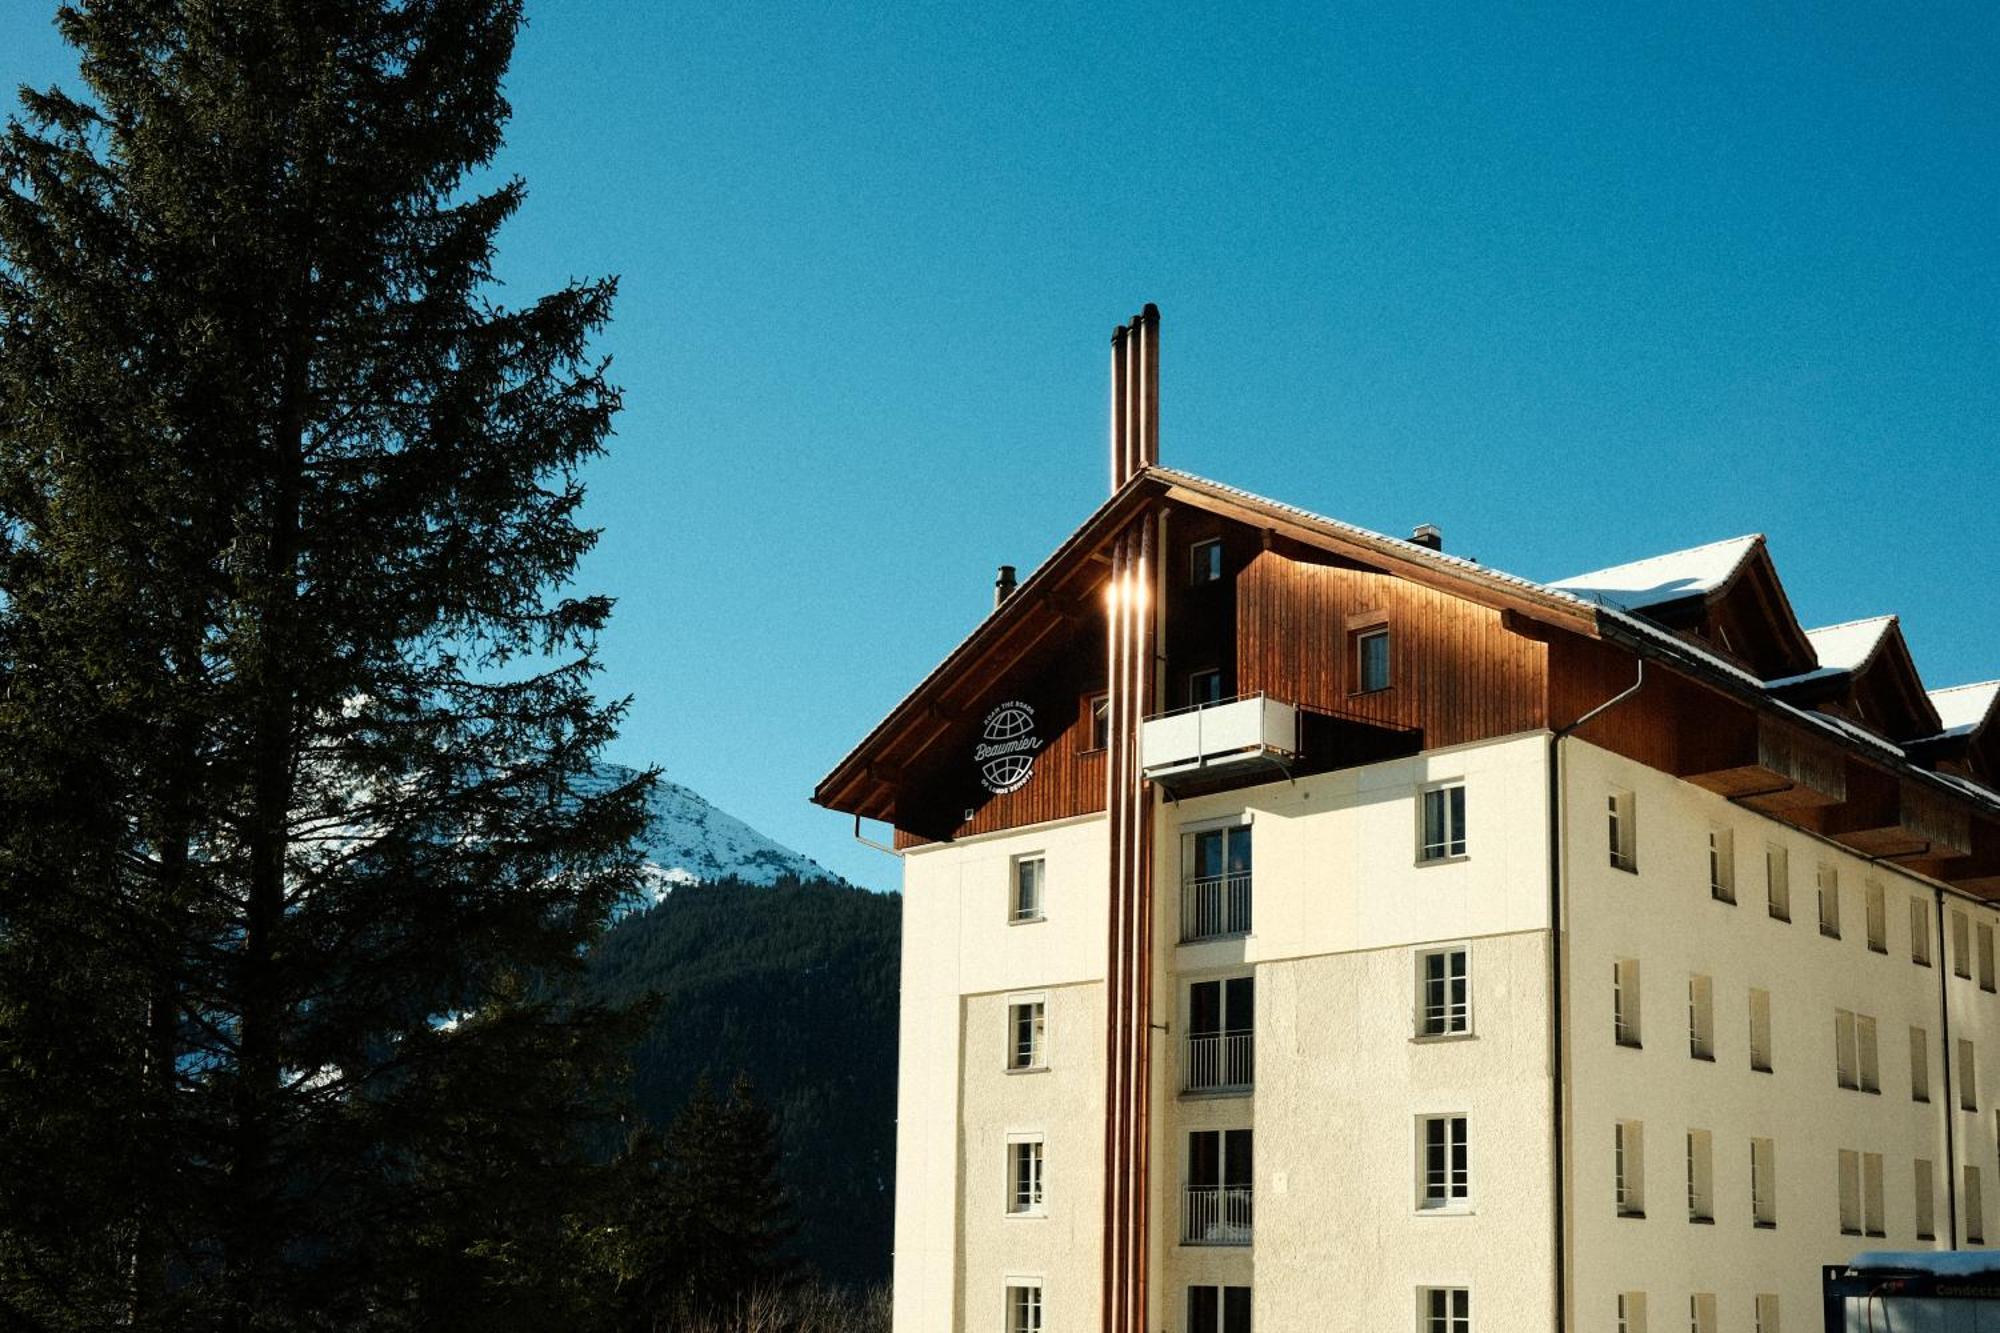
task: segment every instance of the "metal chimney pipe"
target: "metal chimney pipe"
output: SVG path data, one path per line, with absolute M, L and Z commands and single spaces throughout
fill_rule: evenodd
M 1011 565 L 1003 564 L 998 567 L 998 575 L 995 582 L 994 605 L 996 609 L 1009 598 L 1017 587 L 1016 568 Z
M 1416 526 L 1409 539 L 1412 543 L 1436 551 L 1442 551 L 1442 530 L 1434 524 L 1426 523 Z
M 1128 351 L 1125 326 L 1118 326 L 1111 337 L 1111 394 L 1110 431 L 1111 461 L 1111 490 L 1114 494 L 1128 478 L 1128 399 L 1126 379 L 1126 365 Z

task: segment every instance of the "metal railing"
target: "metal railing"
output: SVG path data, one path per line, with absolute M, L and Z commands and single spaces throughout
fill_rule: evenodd
M 1249 933 L 1251 927 L 1252 875 L 1245 872 L 1240 874 L 1189 878 L 1184 881 L 1182 897 L 1182 942 L 1189 942 Z
M 1252 1235 L 1252 1189 L 1249 1185 L 1209 1186 L 1184 1187 L 1182 1243 L 1192 1245 L 1240 1246 L 1251 1244 Z
M 1254 1033 L 1249 1030 L 1193 1034 L 1185 1039 L 1183 1091 L 1194 1092 L 1244 1091 L 1252 1088 L 1254 1075 Z

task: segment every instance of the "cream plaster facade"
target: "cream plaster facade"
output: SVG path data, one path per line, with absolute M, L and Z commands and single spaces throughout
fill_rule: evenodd
M 1616 1329 L 1619 1293 L 1643 1293 L 1651 1329 L 1687 1329 L 1690 1298 L 1714 1296 L 1718 1330 L 1753 1330 L 1757 1295 L 1774 1296 L 1785 1328 L 1815 1328 L 1820 1266 L 1873 1247 L 1917 1248 L 1914 1162 L 1932 1161 L 1938 1246 L 1945 1244 L 1967 1164 L 1982 1173 L 1990 1237 L 2000 1225 L 2000 997 L 1981 987 L 1978 939 L 1998 924 L 1991 908 L 1947 895 L 1944 915 L 1965 912 L 1969 978 L 1955 977 L 1950 939 L 1929 941 L 1930 967 L 1912 962 L 1911 902 L 1936 931 L 1936 888 L 1573 738 L 1562 742 L 1564 999 L 1560 1024 L 1551 1006 L 1548 733 L 1535 733 L 1157 807 L 1152 1239 L 1152 1328 L 1182 1333 L 1188 1285 L 1249 1286 L 1258 1330 L 1415 1329 L 1421 1287 L 1466 1287 L 1478 1333 L 1544 1333 L 1557 1327 L 1554 1037 L 1566 1048 L 1562 1198 L 1568 1329 Z M 1094 817 L 926 847 L 906 856 L 895 1312 L 897 1333 L 999 1333 L 1009 1279 L 1041 1285 L 1046 1330 L 1096 1329 L 1101 1288 L 1106 844 L 1103 819 Z M 1229 940 L 1179 944 L 1182 840 L 1187 830 L 1247 821 L 1254 851 L 1252 931 Z M 1255 1083 L 1246 1095 L 1183 1094 L 1180 1080 L 1191 983 L 1247 975 L 1255 980 Z M 1250 1245 L 1181 1244 L 1181 1193 L 1191 1131 L 1252 1130 L 1254 1226 Z M 1418 1038 L 1418 952 L 1443 943 L 1466 948 L 1472 987 L 1470 1035 Z M 1447 1209 L 1420 1208 L 1419 1117 L 1463 1114 L 1468 1124 L 1470 1199 Z M 1841 1151 L 1882 1158 L 1884 1236 L 1842 1234 L 1839 1183 Z M 1420 862 L 1420 793 L 1455 781 L 1466 786 L 1466 856 Z M 1836 1010 L 1874 1019 L 1879 1093 L 1836 1086 Z M 1046 1070 L 1008 1072 L 1008 1004 L 1031 995 L 1047 1005 Z M 1008 1213 L 1007 1143 L 1032 1134 L 1043 1140 L 1044 1204 L 1035 1217 Z M 1618 1216 L 1613 1177 L 1613 1125 L 1643 1125 L 1644 1218 Z M 1008 893 L 1015 858 L 1047 859 L 1043 920 L 1011 925 Z M 1620 958 L 1638 962 L 1639 1048 L 1613 1038 L 1613 968 Z M 1749 1179 L 1752 1138 L 1770 1140 L 1775 1168 L 1775 1226 L 1755 1225 Z M 1689 1220 L 1687 1131 L 1709 1135 L 1711 1221 Z M 1610 865 L 1606 800 L 1623 792 L 1636 833 L 1634 870 Z M 1788 852 L 1791 921 L 1774 920 L 1766 907 L 1764 846 Z M 1734 906 L 1710 895 L 1709 831 L 1727 829 L 1734 849 Z M 1751 1069 L 1748 1006 L 1752 988 L 1770 996 L 1771 1072 Z M 1707 979 L 1714 1059 L 1691 1054 L 1689 981 Z M 1822 863 L 1838 883 L 1840 939 L 1821 934 L 1814 897 Z M 1930 1102 L 1912 1099 L 1911 1028 L 1925 1031 Z M 1975 1110 L 1960 1110 L 1960 1040 L 1973 1044 Z M 1883 889 L 1883 953 L 1870 949 L 1869 884 Z M 1939 1015 L 1940 979 L 1950 997 L 1950 1052 Z

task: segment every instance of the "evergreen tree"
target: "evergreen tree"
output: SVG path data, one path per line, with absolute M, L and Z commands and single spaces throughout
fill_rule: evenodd
M 665 1135 L 665 1152 L 672 1182 L 669 1194 L 675 1220 L 683 1292 L 696 1310 L 725 1310 L 756 1288 L 783 1280 L 791 1273 L 779 1250 L 791 1233 L 789 1204 L 780 1182 L 778 1133 L 774 1117 L 756 1098 L 748 1078 L 739 1073 L 726 1098 L 717 1097 L 704 1077 Z
M 608 788 L 584 780 L 619 714 L 590 693 L 607 600 L 568 591 L 594 533 L 578 525 L 579 468 L 602 449 L 619 399 L 586 344 L 610 315 L 611 282 L 579 282 L 514 309 L 488 298 L 496 232 L 523 199 L 519 181 L 486 182 L 507 112 L 500 86 L 520 20 L 518 0 L 86 0 L 58 11 L 88 93 L 27 92 L 0 145 L 0 1326 L 24 1329 L 574 1327 L 590 1294 L 577 1262 L 603 1180 L 579 1150 L 579 1128 L 601 1113 L 630 1024 L 567 996 L 566 978 L 632 879 L 645 778 Z

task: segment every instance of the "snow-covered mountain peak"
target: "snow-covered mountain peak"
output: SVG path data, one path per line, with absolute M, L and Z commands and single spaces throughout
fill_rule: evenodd
M 838 878 L 811 859 L 776 842 L 688 788 L 662 778 L 657 781 L 649 800 L 649 820 L 640 840 L 645 860 L 645 884 L 655 901 L 677 885 L 730 878 L 766 886 L 788 876 L 806 880 Z M 614 765 L 603 765 L 603 782 L 616 783 L 630 780 L 635 771 Z

